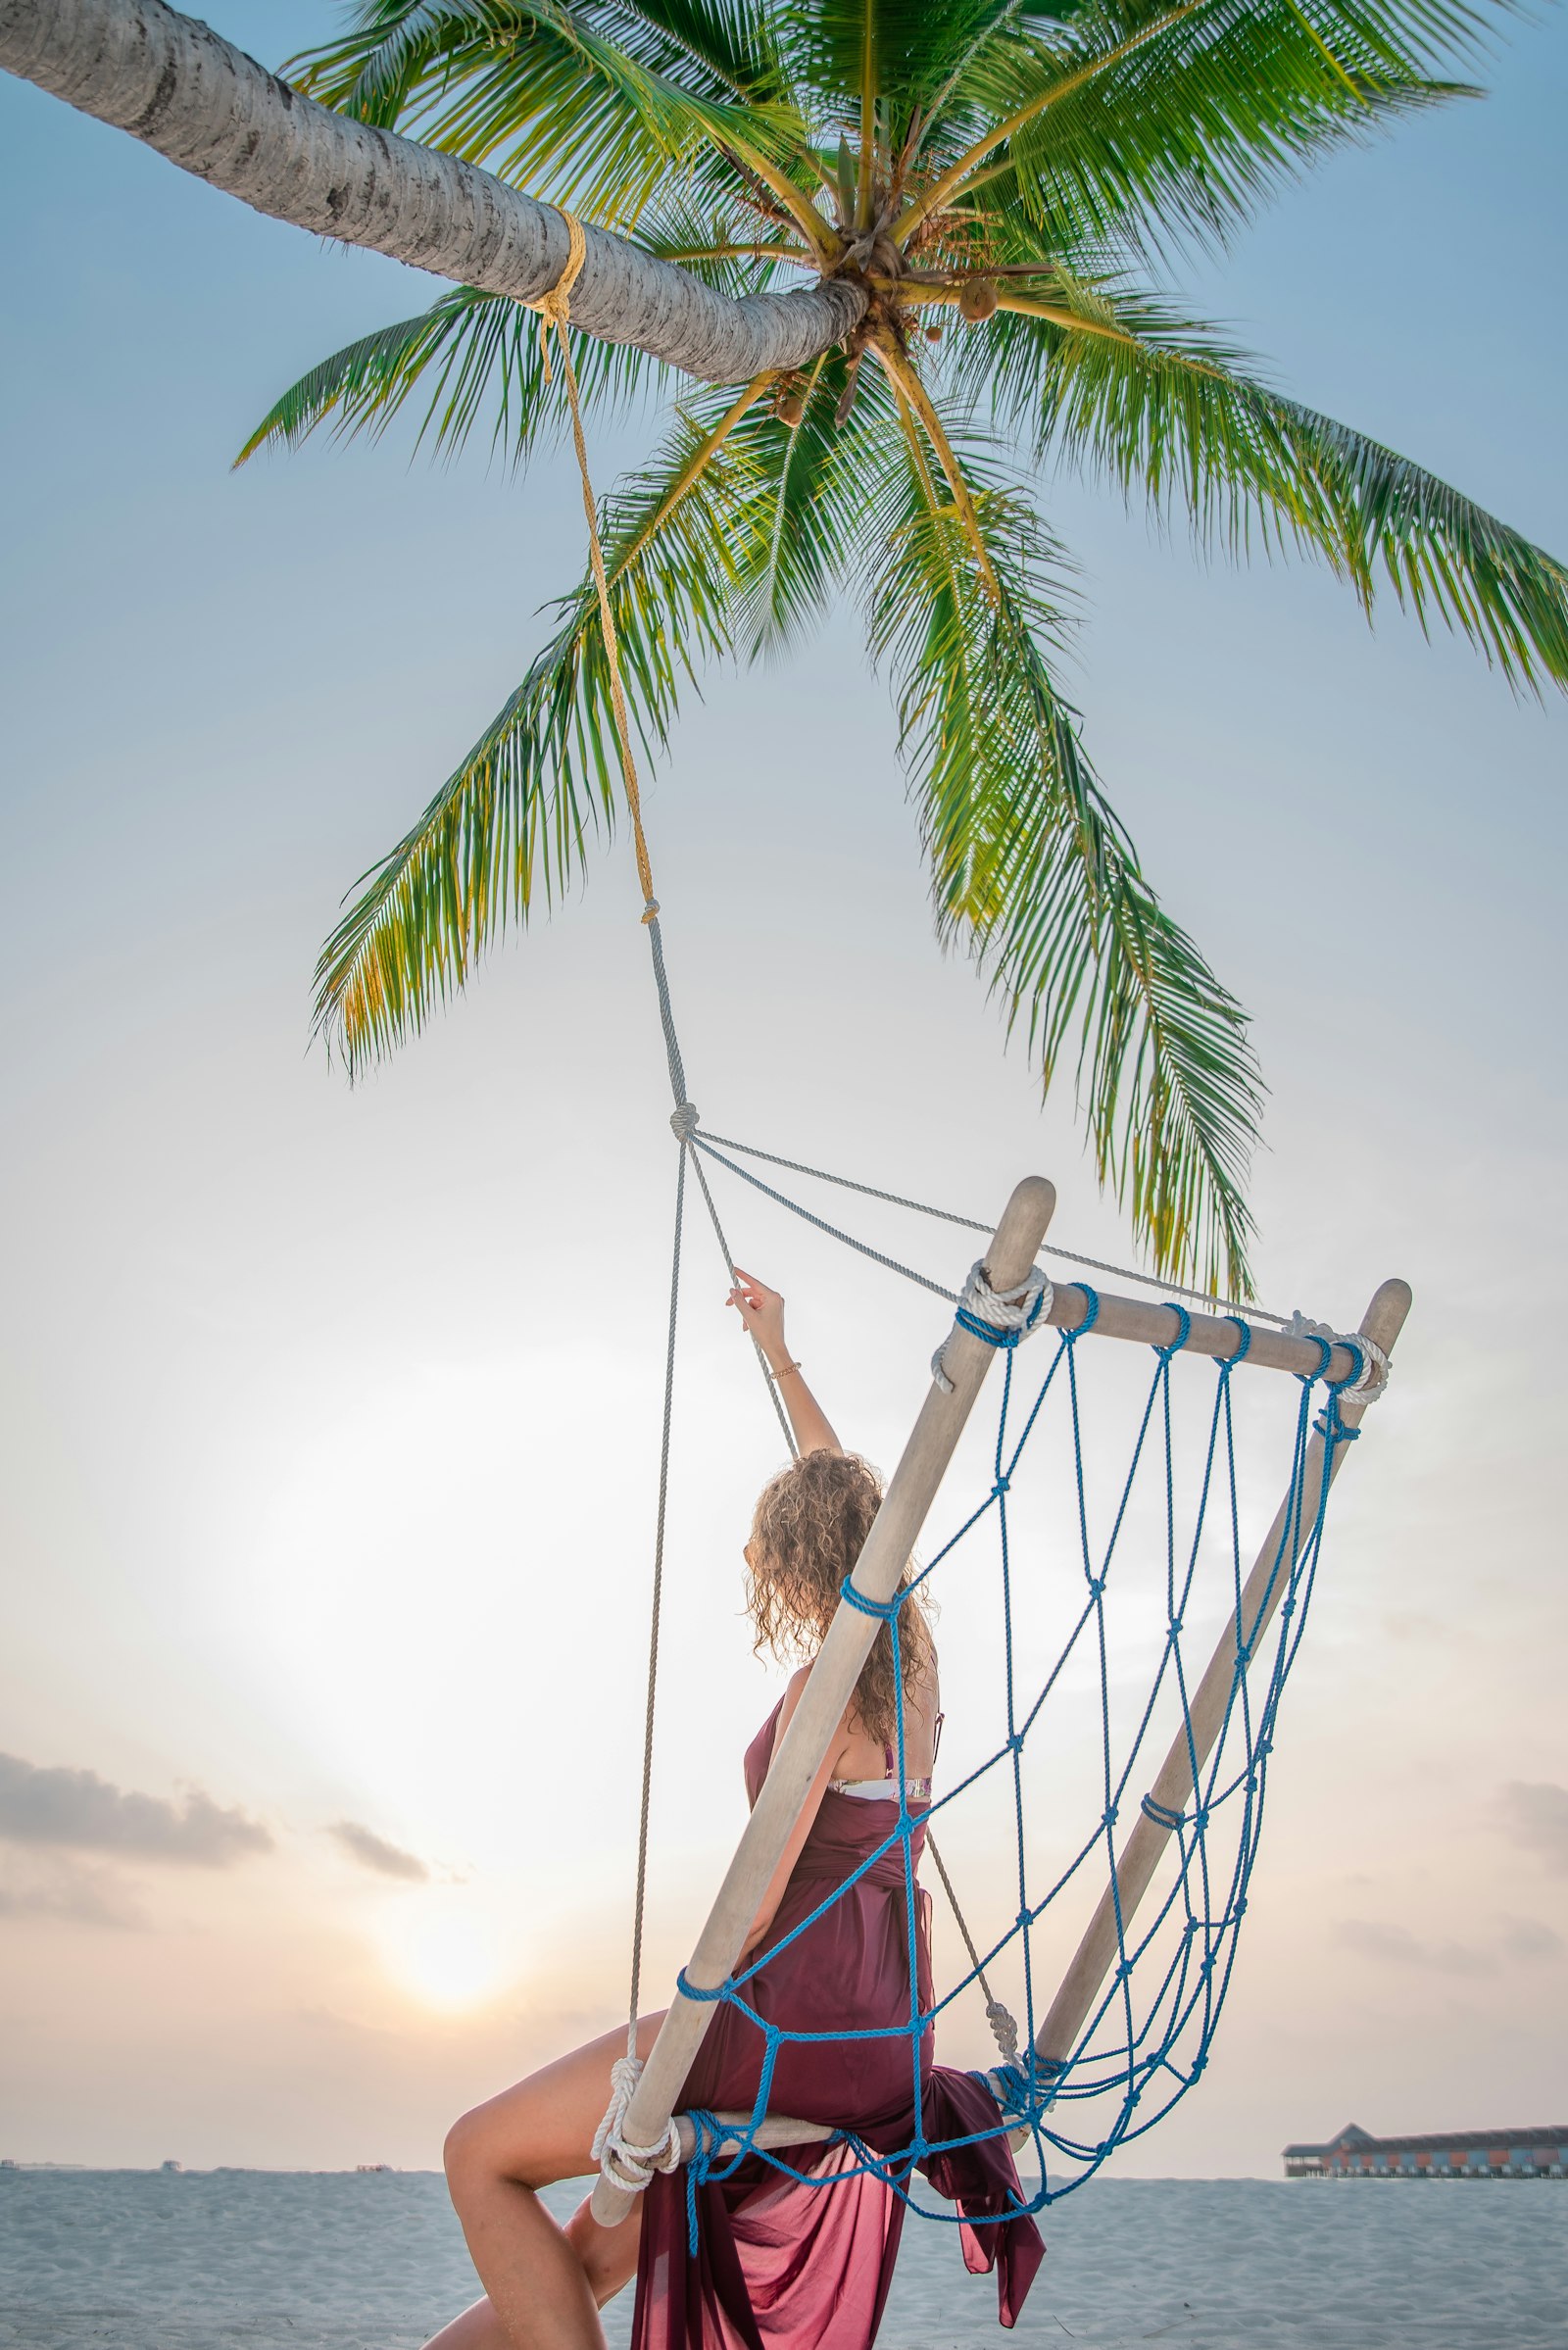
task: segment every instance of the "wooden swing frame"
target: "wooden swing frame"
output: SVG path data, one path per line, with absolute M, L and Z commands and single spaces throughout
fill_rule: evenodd
M 684 1974 L 697 1991 L 715 1991 L 728 1980 L 879 1630 L 878 1619 L 841 1600 Z M 940 1352 L 950 1387 L 932 1383 L 853 1574 L 858 1591 L 879 1606 L 893 1597 L 997 1350 L 956 1322 Z M 1317 1432 L 1309 1440 L 1301 1482 L 1282 1501 L 1241 1595 L 1150 1793 L 1172 1823 L 1185 1806 L 1226 1717 L 1238 1654 L 1253 1655 L 1287 1587 L 1278 1567 L 1293 1508 L 1303 1526 L 1315 1522 L 1324 1488 L 1326 1444 Z M 1117 1953 L 1118 1912 L 1124 1928 L 1146 1891 L 1175 1827 L 1144 1810 L 1135 1826 L 1036 2037 L 1036 2058 L 1048 2067 L 1066 2062 Z M 697 2128 L 675 2106 L 717 2006 L 677 1987 L 623 2119 L 622 2133 L 630 2146 L 663 2142 L 673 2116 L 683 2163 L 697 2150 Z M 1319 1341 L 1252 1325 L 1249 1344 L 1233 1320 L 1193 1312 L 1182 1351 L 1348 1383 L 1360 1361 L 1351 1347 L 1336 1343 L 1326 1363 Z M 983 1263 L 993 1291 L 1014 1290 L 1024 1282 L 1049 1228 L 1057 1196 L 1048 1179 L 1028 1176 L 1012 1192 Z M 1175 1307 L 1099 1292 L 1092 1335 L 1164 1346 L 1183 1335 Z M 720 2144 L 781 2148 L 821 2142 L 836 2134 L 832 2127 L 769 2113 L 753 2130 L 751 2115 L 719 2114 L 733 2134 Z M 1389 1355 L 1410 1309 L 1411 1290 L 1397 1278 L 1379 1285 L 1358 1330 Z M 630 2216 L 637 2194 L 602 2172 L 592 2191 L 593 2217 L 611 2227 Z M 1069 1332 L 1091 1319 L 1091 1298 L 1082 1287 L 1057 1285 L 1045 1321 Z M 1340 1412 L 1347 1430 L 1358 1428 L 1369 1398 L 1345 1394 Z M 1338 1443 L 1326 1470 L 1331 1485 L 1349 1447 Z

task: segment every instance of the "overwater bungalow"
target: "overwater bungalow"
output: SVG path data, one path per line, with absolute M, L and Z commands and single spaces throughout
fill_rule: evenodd
M 1568 2176 L 1568 2125 L 1533 2128 L 1378 2137 L 1351 2124 L 1326 2144 L 1291 2144 L 1283 2150 L 1286 2178 L 1373 2179 L 1561 2179 Z

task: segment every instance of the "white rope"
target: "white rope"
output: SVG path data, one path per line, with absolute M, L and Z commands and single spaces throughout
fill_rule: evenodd
M 644 2191 L 656 2172 L 669 2173 L 680 2167 L 681 2153 L 678 2128 L 673 2115 L 667 2120 L 662 2137 L 651 2147 L 629 2143 L 623 2135 L 623 2123 L 643 2069 L 641 2059 L 629 2054 L 614 2061 L 612 2068 L 612 2102 L 594 2136 L 591 2155 L 608 2180 L 628 2192 Z
M 959 1310 L 1000 1331 L 1016 1331 L 1027 1335 L 1050 1315 L 1054 1296 L 1054 1283 L 1042 1267 L 1034 1264 L 1021 1284 L 1002 1292 L 993 1291 L 980 1260 L 971 1267 L 958 1302 Z M 943 1363 L 945 1341 L 931 1358 L 932 1377 L 943 1393 L 953 1393 L 953 1383 Z
M 1338 1391 L 1341 1405 L 1353 1401 L 1364 1407 L 1378 1400 L 1388 1387 L 1391 1371 L 1390 1357 L 1378 1344 L 1361 1332 L 1342 1333 L 1324 1323 L 1311 1320 L 1298 1308 L 1284 1327 L 1282 1335 L 1291 1338 L 1310 1337 L 1356 1350 L 1359 1367 L 1355 1378 Z
M 1018 2026 L 1010 2011 L 1001 2001 L 987 2000 L 986 2016 L 1004 2063 L 1014 2066 L 1018 2061 Z

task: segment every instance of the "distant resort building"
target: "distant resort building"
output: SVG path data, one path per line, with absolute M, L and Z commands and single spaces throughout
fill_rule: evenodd
M 1568 2177 L 1568 2126 L 1388 2137 L 1377 2137 L 1351 2124 L 1326 2144 L 1291 2144 L 1283 2150 L 1286 2178 L 1526 2179 Z

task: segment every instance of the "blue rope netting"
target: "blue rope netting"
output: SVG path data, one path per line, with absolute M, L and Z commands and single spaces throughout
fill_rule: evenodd
M 697 2153 L 687 2168 L 688 2227 L 695 2251 L 699 2186 L 730 2179 L 749 2157 L 805 2185 L 829 2186 L 871 2173 L 921 2217 L 956 2225 L 960 2216 L 914 2200 L 913 2173 L 930 2157 L 1026 2127 L 1040 2165 L 1040 2187 L 987 2225 L 1037 2212 L 1089 2180 L 1114 2150 L 1152 2130 L 1203 2073 L 1229 1987 L 1262 1827 L 1268 1769 L 1281 1698 L 1299 1648 L 1317 1570 L 1336 1450 L 1358 1433 L 1343 1424 L 1326 1340 L 1317 1372 L 1299 1378 L 1283 1527 L 1262 1602 L 1243 1621 L 1244 1579 L 1231 1382 L 1252 1340 L 1244 1320 L 1237 1354 L 1218 1362 L 1190 1530 L 1179 1536 L 1170 1371 L 1192 1326 L 1178 1303 L 1175 1339 L 1159 1347 L 1106 1541 L 1098 1550 L 1091 1538 L 1077 1345 L 1098 1319 L 1099 1296 L 1085 1285 L 1086 1319 L 1062 1332 L 1033 1398 L 1021 1398 L 1013 1352 L 1023 1335 L 965 1318 L 973 1333 L 1005 1352 L 989 1493 L 917 1575 L 885 1605 L 845 1585 L 845 1601 L 889 1626 L 896 1664 L 898 1823 L 879 1846 L 798 1925 L 714 1989 L 679 1981 L 689 1999 L 733 2005 L 763 2037 L 757 2098 L 744 2130 L 696 2110 Z M 899 1616 L 914 1591 L 982 1528 L 993 1529 L 999 1553 L 1006 1735 L 999 1747 L 945 1794 L 909 1807 Z M 910 1992 L 907 2020 L 876 2031 L 796 2032 L 762 2018 L 747 1998 L 747 1984 L 895 1848 L 902 1854 Z M 1016 1871 L 1016 1914 L 995 1943 L 925 2011 L 919 2005 L 914 1837 L 918 1828 L 998 1773 L 1007 1789 Z M 907 2040 L 915 2135 L 893 2155 L 877 2153 L 849 2130 L 828 2142 L 843 2150 L 836 2167 L 812 2173 L 756 2142 L 784 2044 L 898 2037 Z M 1052 1397 L 1064 1398 L 1081 1601 L 1056 1658 L 1025 1687 L 1017 1653 L 1011 1487 Z M 1021 2061 L 996 2070 L 1007 2096 L 994 2126 L 965 2137 L 928 2140 L 922 2126 L 922 2044 L 937 2019 L 1006 1955 L 1021 1982 Z M 1099 1816 L 1078 1851 L 1048 1885 L 1034 1883 L 1025 1829 L 1024 1751 L 1068 1673 L 1088 1653 L 1099 1688 Z M 1124 1755 L 1112 1752 L 1112 1669 L 1106 1599 L 1141 1470 L 1163 1482 L 1164 1625 L 1157 1670 Z M 1058 2064 L 1037 2058 L 1035 1937 L 1065 1893 L 1098 1878 L 1097 1859 L 1113 1893 L 1116 1959 L 1071 2052 Z M 1184 1627 L 1205 1533 L 1226 1554 L 1237 1637 L 1222 1727 L 1201 1766 L 1194 1731 Z M 1141 1812 L 1171 1833 L 1179 1864 L 1172 1885 L 1136 1925 L 1123 1916 L 1116 1881 L 1124 1811 L 1133 1826 Z M 1128 1795 L 1162 1694 L 1176 1699 L 1195 1792 L 1181 1814 Z M 1324 1441 L 1324 1469 L 1313 1509 L 1304 1507 L 1309 1438 L 1314 1427 Z

